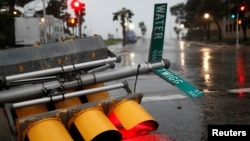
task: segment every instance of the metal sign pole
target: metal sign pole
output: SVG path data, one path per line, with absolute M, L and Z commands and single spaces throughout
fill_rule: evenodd
M 45 45 L 47 42 L 47 26 L 46 21 L 47 23 L 47 19 L 46 16 L 47 18 L 46 13 L 45 4 L 45 0 L 43 0 L 43 10 L 44 24 L 44 35 Z
M 237 12 L 236 16 L 237 14 L 236 19 L 236 47 L 239 47 L 239 27 L 238 22 L 239 18 L 238 7 L 237 10 Z

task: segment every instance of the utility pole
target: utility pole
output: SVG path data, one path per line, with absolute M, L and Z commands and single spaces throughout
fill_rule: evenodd
M 47 23 L 46 25 L 47 21 L 46 14 L 45 4 L 45 0 L 43 0 L 43 10 L 44 24 L 44 39 L 46 44 L 47 42 Z
M 237 6 L 236 7 L 237 11 L 236 16 L 236 47 L 239 47 L 239 29 L 238 31 L 239 27 L 238 23 L 239 17 L 239 3 L 237 0 Z
M 238 25 L 239 16 L 238 9 L 237 7 L 237 12 L 236 16 L 237 14 L 236 19 L 236 47 L 239 47 L 239 29 L 238 31 L 239 27 L 239 23 Z

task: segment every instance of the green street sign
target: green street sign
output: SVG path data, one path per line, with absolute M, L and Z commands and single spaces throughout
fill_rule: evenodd
M 150 62 L 158 61 L 162 59 L 163 53 L 164 40 L 165 28 L 166 19 L 167 9 L 167 3 L 164 3 L 160 4 L 155 4 L 154 11 L 153 30 L 151 40 L 149 53 L 148 60 Z M 153 72 L 168 82 L 172 84 L 188 95 L 192 97 L 198 97 L 203 95 L 203 93 L 179 76 L 175 74 L 168 69 L 162 68 L 158 68 L 160 69 L 154 69 Z
M 199 90 L 183 79 L 169 70 L 170 69 L 161 68 L 160 69 L 156 69 L 152 71 L 168 82 L 174 85 L 178 88 L 184 92 L 188 95 L 192 97 L 198 97 L 203 95 L 203 93 Z
M 164 4 L 155 4 L 154 11 L 153 27 L 153 31 L 152 33 L 150 47 L 148 60 L 151 61 L 158 61 L 162 59 L 163 49 L 164 40 L 165 30 L 166 17 L 167 11 L 167 3 L 162 3 Z

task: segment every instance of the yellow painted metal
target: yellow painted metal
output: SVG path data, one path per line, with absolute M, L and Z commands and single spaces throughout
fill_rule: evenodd
M 150 114 L 137 102 L 133 100 L 124 100 L 122 101 L 113 107 L 109 113 L 110 115 L 111 113 L 115 115 L 125 129 L 128 130 L 143 122 L 150 121 L 154 123 L 152 124 L 158 125 L 158 124 Z
M 48 118 L 36 122 L 32 124 L 30 128 L 28 130 L 27 135 L 29 139 L 29 141 L 73 141 L 72 137 L 70 135 L 67 131 L 67 130 L 59 119 L 55 118 Z
M 102 91 L 104 92 L 92 93 L 94 94 L 89 94 L 85 97 L 88 99 L 89 102 L 100 100 L 101 100 L 109 98 L 109 95 L 107 91 Z M 101 87 L 105 85 L 102 83 L 97 83 L 99 84 L 89 85 L 84 86 L 84 89 L 89 89 L 99 87 Z
M 31 115 L 37 114 L 44 113 L 48 111 L 47 108 L 46 104 L 38 104 L 40 105 L 35 105 L 21 108 L 17 109 L 15 109 L 17 117 L 20 118 L 25 117 Z
M 116 128 L 106 116 L 100 108 L 94 107 L 95 108 L 91 108 L 84 110 L 77 114 L 74 120 L 74 123 L 76 127 L 85 140 L 88 141 L 92 140 L 98 136 L 98 135 L 107 133 L 107 135 L 104 135 L 106 138 L 108 134 L 111 135 L 109 139 L 116 140 L 113 138 L 117 138 L 117 140 L 121 140 L 121 135 L 117 128 Z M 118 135 L 118 139 L 117 137 Z
M 55 102 L 54 106 L 55 104 L 56 109 L 65 108 L 72 106 L 74 106 L 82 104 L 80 99 L 78 97 L 74 97 L 72 98 L 66 99 L 62 101 L 56 102 Z
M 65 108 L 73 106 L 76 106 L 82 104 L 82 103 L 79 97 L 74 97 L 72 98 L 66 99 L 62 101 L 54 102 L 55 104 L 54 105 L 56 109 Z M 66 94 L 72 92 L 76 91 L 73 89 L 69 89 L 71 90 L 66 90 L 65 92 Z

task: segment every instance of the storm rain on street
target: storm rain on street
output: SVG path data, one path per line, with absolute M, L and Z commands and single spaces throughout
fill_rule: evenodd
M 230 125 L 249 124 L 250 116 L 249 105 L 250 107 L 249 96 L 250 89 L 249 88 L 250 77 L 248 71 L 250 68 L 249 60 L 250 49 L 244 46 L 236 47 L 235 45 L 217 44 L 212 45 L 195 42 L 181 41 L 175 40 L 171 40 L 165 40 L 163 58 L 170 60 L 171 64 L 169 69 L 173 71 L 203 92 L 205 96 L 198 98 L 191 98 L 183 93 L 174 86 L 166 82 L 154 74 L 150 74 L 139 76 L 136 87 L 136 92 L 142 92 L 144 95 L 142 103 L 159 122 L 159 127 L 158 131 L 166 134 L 180 141 L 192 141 L 207 140 L 207 125 Z M 110 46 L 109 49 L 118 55 L 122 55 L 122 62 L 116 66 L 116 68 L 120 66 L 137 65 L 136 64 L 145 62 L 147 59 L 150 40 L 140 40 L 135 44 L 130 44 L 124 47 L 117 45 Z M 135 77 L 131 77 L 129 80 L 131 86 L 134 86 L 135 81 Z

